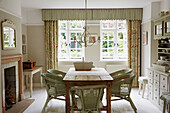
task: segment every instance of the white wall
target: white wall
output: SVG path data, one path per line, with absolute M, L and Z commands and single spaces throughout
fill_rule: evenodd
M 21 17 L 21 0 L 1 0 L 0 3 L 0 10 L 2 10 L 9 13 L 18 17 Z
M 44 23 L 42 20 L 42 14 L 41 9 L 22 9 L 23 22 L 22 20 L 22 22 L 26 25 L 43 25 Z
M 162 0 L 160 7 L 161 10 L 159 11 L 165 11 L 170 10 L 170 0 Z

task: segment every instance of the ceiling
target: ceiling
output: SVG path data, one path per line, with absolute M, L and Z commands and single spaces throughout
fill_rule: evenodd
M 55 9 L 60 8 L 85 8 L 85 3 L 84 5 L 85 0 L 21 0 L 22 8 L 32 9 L 36 9 L 51 8 L 57 8 Z M 146 6 L 152 2 L 159 1 L 163 1 L 161 0 L 87 0 L 88 4 L 87 2 L 87 8 L 142 8 Z

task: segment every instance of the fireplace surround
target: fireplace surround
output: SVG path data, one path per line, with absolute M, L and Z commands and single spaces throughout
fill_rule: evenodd
M 22 82 L 22 75 L 23 71 L 22 66 L 22 55 L 20 54 L 16 54 L 14 55 L 9 55 L 1 56 L 1 76 L 2 80 L 1 78 L 2 82 L 1 80 L 2 89 L 1 93 L 3 101 L 2 106 L 3 113 L 5 112 L 5 88 L 4 84 L 5 86 L 4 82 L 5 84 L 4 77 L 5 79 L 4 74 L 4 70 L 11 67 L 15 67 L 16 73 L 16 99 L 17 101 L 20 100 L 24 99 L 23 89 Z

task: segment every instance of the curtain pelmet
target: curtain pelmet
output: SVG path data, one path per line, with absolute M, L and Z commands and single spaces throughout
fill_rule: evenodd
M 142 20 L 142 16 L 143 10 L 142 8 L 123 8 L 121 9 L 42 9 L 42 19 L 43 21 L 56 20 L 88 20 L 111 20 L 115 19 L 122 20 L 122 19 L 125 20 Z

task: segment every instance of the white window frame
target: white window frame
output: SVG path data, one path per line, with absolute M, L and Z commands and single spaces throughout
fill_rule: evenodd
M 71 58 L 71 52 L 70 54 L 71 48 L 71 35 L 70 37 L 71 33 L 79 33 L 79 32 L 83 33 L 84 29 L 82 28 L 70 28 L 70 21 L 66 21 L 66 29 L 62 30 L 61 30 L 59 26 L 58 28 L 58 35 L 59 33 L 58 37 L 58 60 L 61 61 L 81 61 L 84 56 L 85 52 L 85 49 L 82 45 L 82 49 L 79 50 L 82 50 L 82 54 L 81 54 L 82 56 L 78 58 L 79 57 L 75 58 L 77 57 L 74 58 Z M 62 32 L 65 33 L 66 33 L 66 44 L 67 42 L 66 51 L 66 55 L 67 53 L 66 58 L 61 58 L 59 55 L 61 52 L 61 48 L 62 50 L 61 46 L 61 42 L 60 35 Z M 84 22 L 82 20 L 82 26 L 84 26 Z M 59 21 L 59 25 L 60 27 L 60 23 Z M 76 48 L 75 48 L 76 50 L 78 49 Z
M 118 45 L 118 33 L 120 32 L 124 32 L 122 33 L 126 32 L 125 36 L 126 34 L 126 41 L 125 41 L 122 43 L 125 43 L 126 42 L 126 46 L 127 45 L 127 29 L 127 25 L 126 23 L 125 29 L 118 29 L 117 21 L 120 21 L 118 20 L 114 20 L 116 21 L 115 24 L 115 28 L 103 28 L 102 23 L 102 19 L 100 22 L 100 34 L 101 38 L 100 49 L 100 61 L 127 61 L 128 59 L 128 52 L 127 47 L 126 48 L 124 47 L 122 48 L 127 50 L 125 50 L 126 52 L 126 58 L 119 58 L 118 53 L 118 48 L 119 50 L 117 43 Z M 109 58 L 103 58 L 102 54 L 103 54 L 102 50 L 104 49 L 102 47 L 103 43 L 103 32 L 109 32 L 107 33 L 112 32 L 114 33 L 114 50 L 113 48 L 114 52 L 113 52 L 115 56 L 114 58 L 114 56 Z M 107 49 L 109 49 L 108 47 Z

